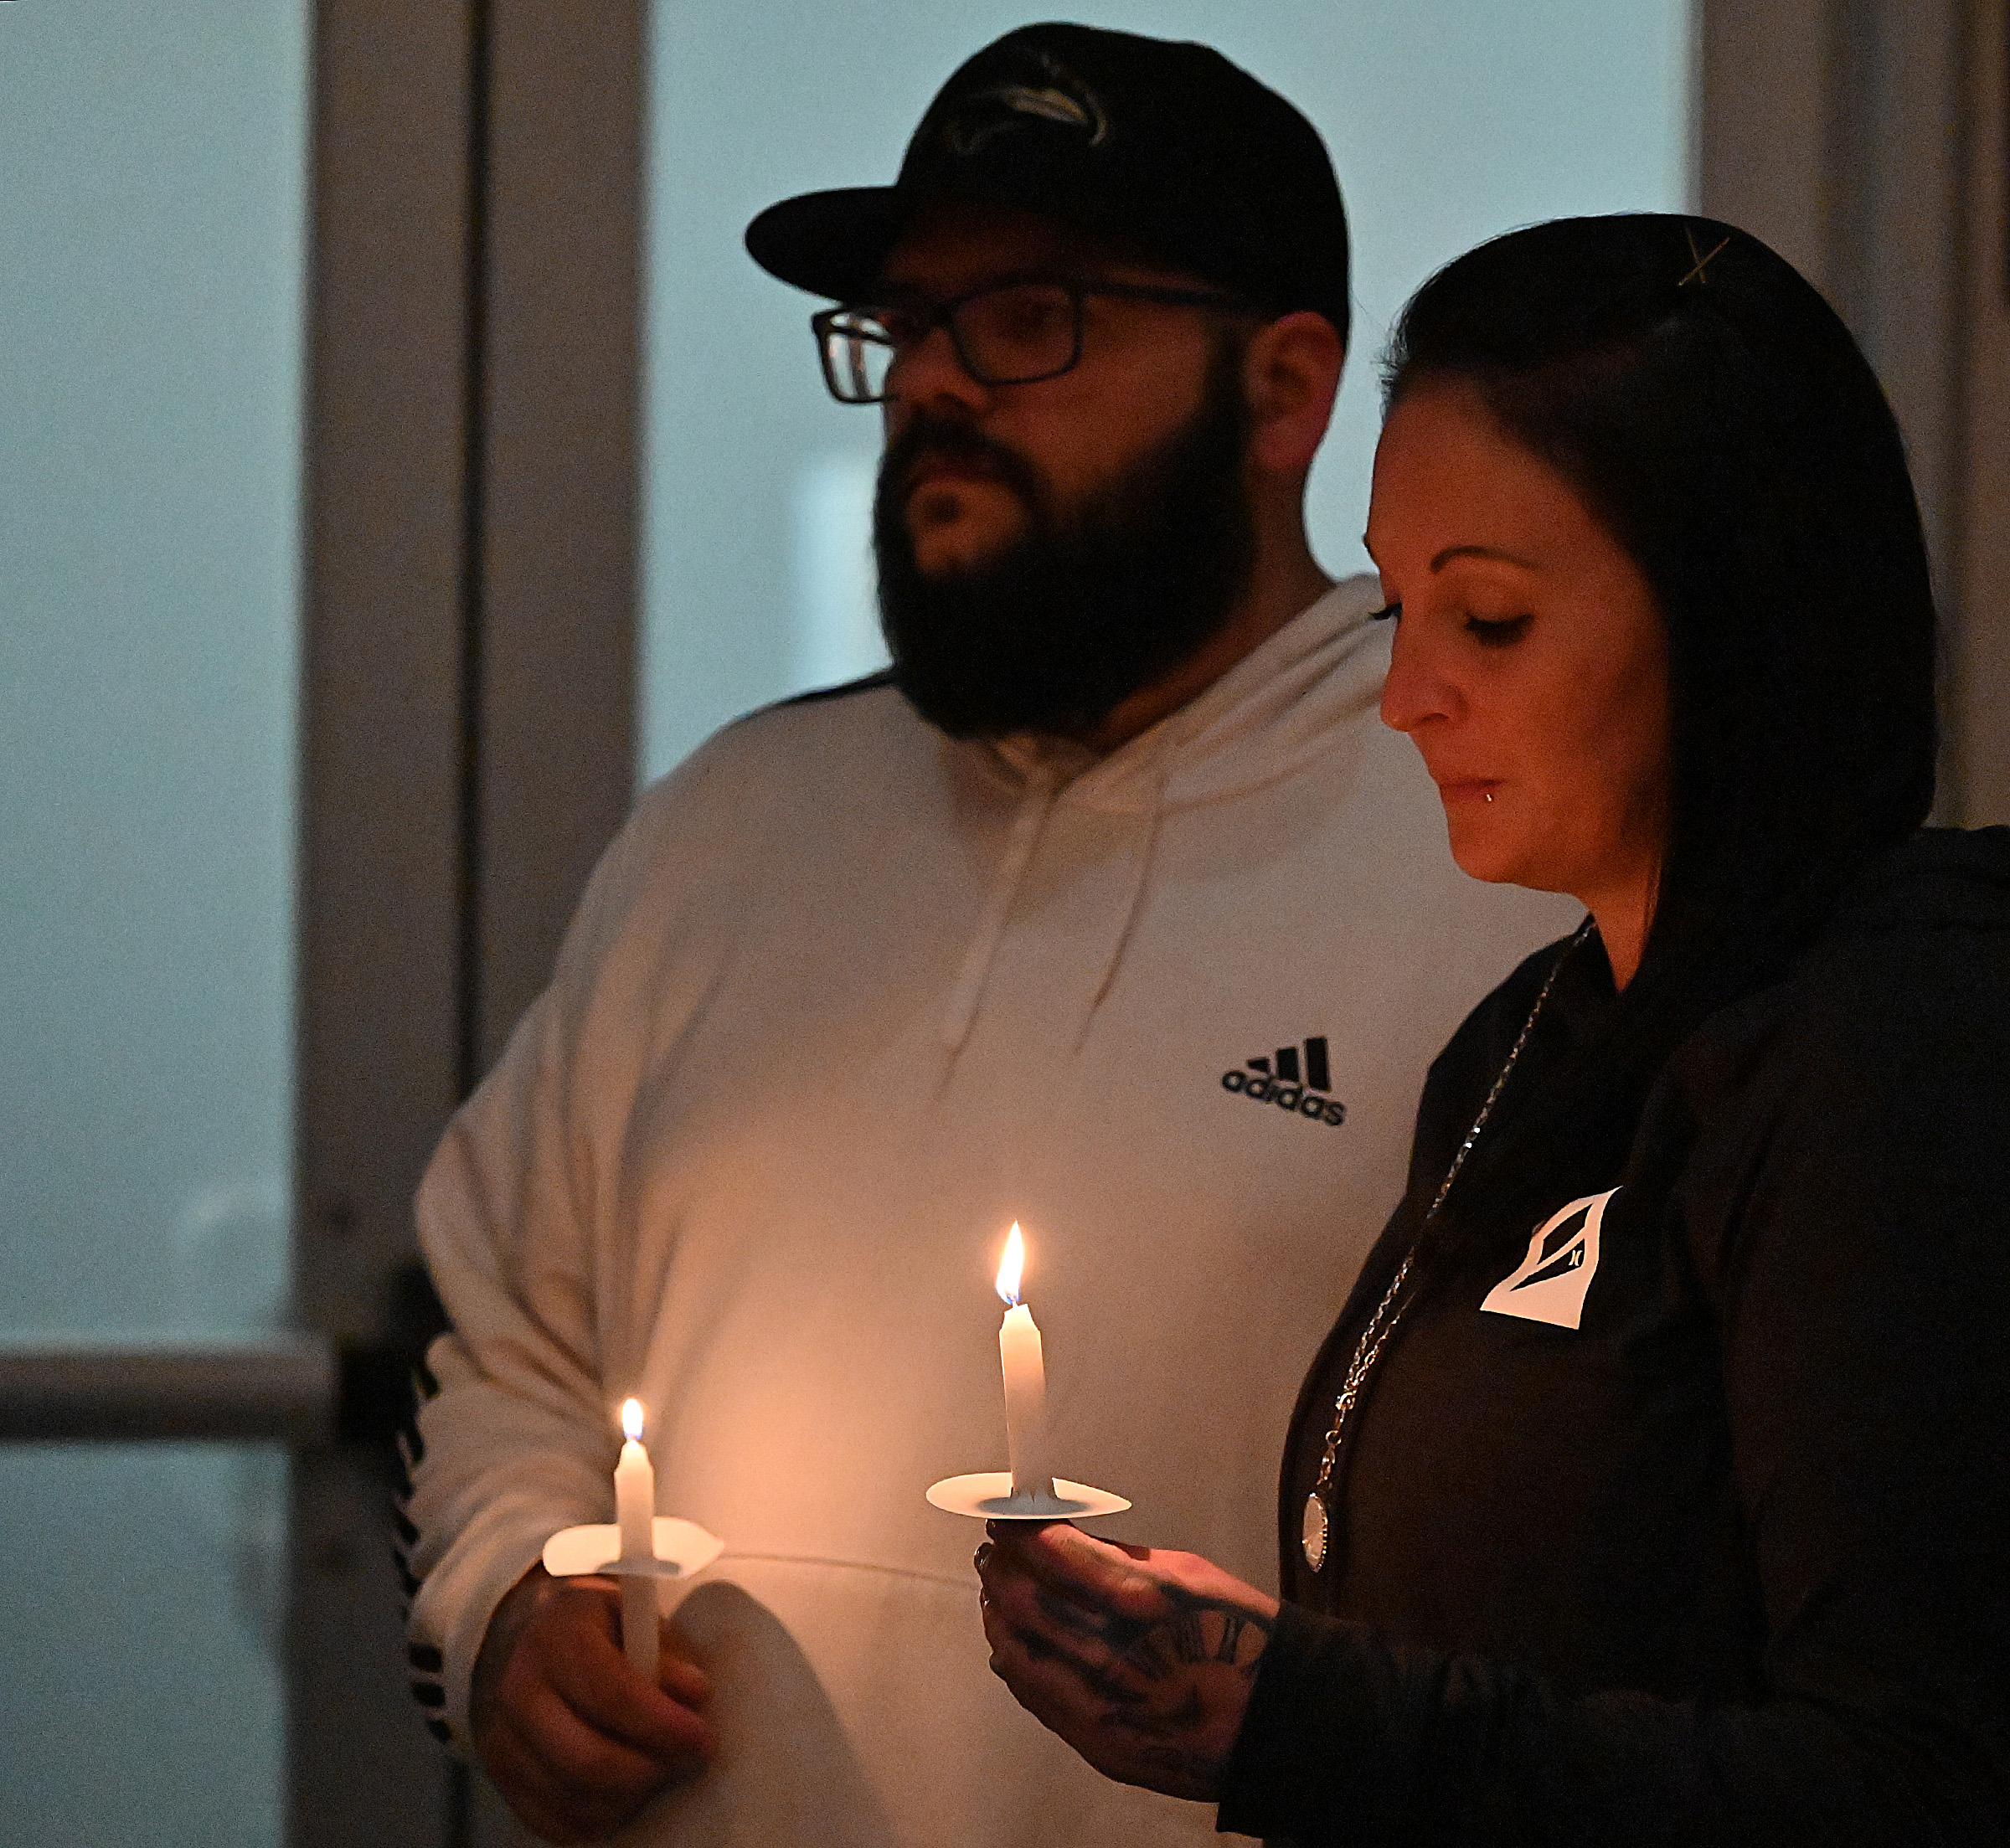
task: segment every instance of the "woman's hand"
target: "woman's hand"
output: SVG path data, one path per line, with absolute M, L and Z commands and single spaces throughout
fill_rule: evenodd
M 1258 1659 L 1269 1642 L 1278 1602 L 1193 1554 L 1111 1546 L 1065 1524 L 994 1523 L 977 1556 L 984 1628 L 993 1652 L 991 1665 L 1023 1706 L 1106 1777 L 1193 1800 L 1217 1801 L 1229 1758 L 1241 1729 Z

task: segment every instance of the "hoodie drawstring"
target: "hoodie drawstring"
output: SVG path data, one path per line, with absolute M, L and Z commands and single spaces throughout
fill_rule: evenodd
M 1098 981 L 1081 1017 L 1074 1048 L 1079 1053 L 1086 1038 L 1095 1013 L 1113 986 L 1144 906 L 1165 809 L 1167 775 L 1162 774 L 1155 780 L 1149 814 L 1138 834 L 1131 858 L 1131 878 L 1122 915 Z
M 982 914 L 946 1008 L 942 1026 L 944 1043 L 952 1056 L 960 1052 L 969 1035 L 1021 881 L 1031 861 L 1059 787 L 1059 777 L 1049 767 L 1041 765 L 1031 770 Z

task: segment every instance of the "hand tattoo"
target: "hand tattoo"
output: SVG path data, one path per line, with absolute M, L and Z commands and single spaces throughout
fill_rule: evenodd
M 1030 1656 L 1059 1665 L 1100 1703 L 1095 1723 L 1117 1737 L 1117 1748 L 1100 1768 L 1122 1778 L 1198 1800 L 1213 1800 L 1219 1792 L 1256 1666 L 1274 1626 L 1270 1617 L 1245 1605 L 1163 1583 L 1157 1588 L 1165 1608 L 1148 1619 L 1089 1609 L 1044 1588 L 1038 1599 L 1042 1616 L 1078 1645 L 1060 1647 L 1038 1632 L 1020 1629 L 1013 1634 Z M 1232 1691 L 1219 1684 L 1224 1677 L 1237 1684 Z

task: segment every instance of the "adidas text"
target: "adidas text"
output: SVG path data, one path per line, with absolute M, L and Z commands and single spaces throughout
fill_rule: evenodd
M 1343 1124 L 1347 1114 L 1345 1104 L 1308 1089 L 1301 1084 L 1281 1081 L 1276 1076 L 1232 1069 L 1223 1073 L 1220 1082 L 1224 1089 L 1260 1103 L 1272 1104 L 1281 1109 L 1337 1127 Z

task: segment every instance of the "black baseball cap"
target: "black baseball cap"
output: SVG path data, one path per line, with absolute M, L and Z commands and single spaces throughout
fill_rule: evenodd
M 756 263 L 784 281 L 832 299 L 862 301 L 878 286 L 888 254 L 917 209 L 948 201 L 1018 207 L 1116 239 L 1279 314 L 1305 309 L 1325 315 L 1346 337 L 1349 319 L 1348 233 L 1341 194 L 1322 137 L 1298 109 L 1209 46 L 1052 22 L 1019 28 L 976 54 L 952 75 L 922 118 L 892 186 L 827 190 L 788 198 L 761 212 L 747 228 L 745 245 Z

